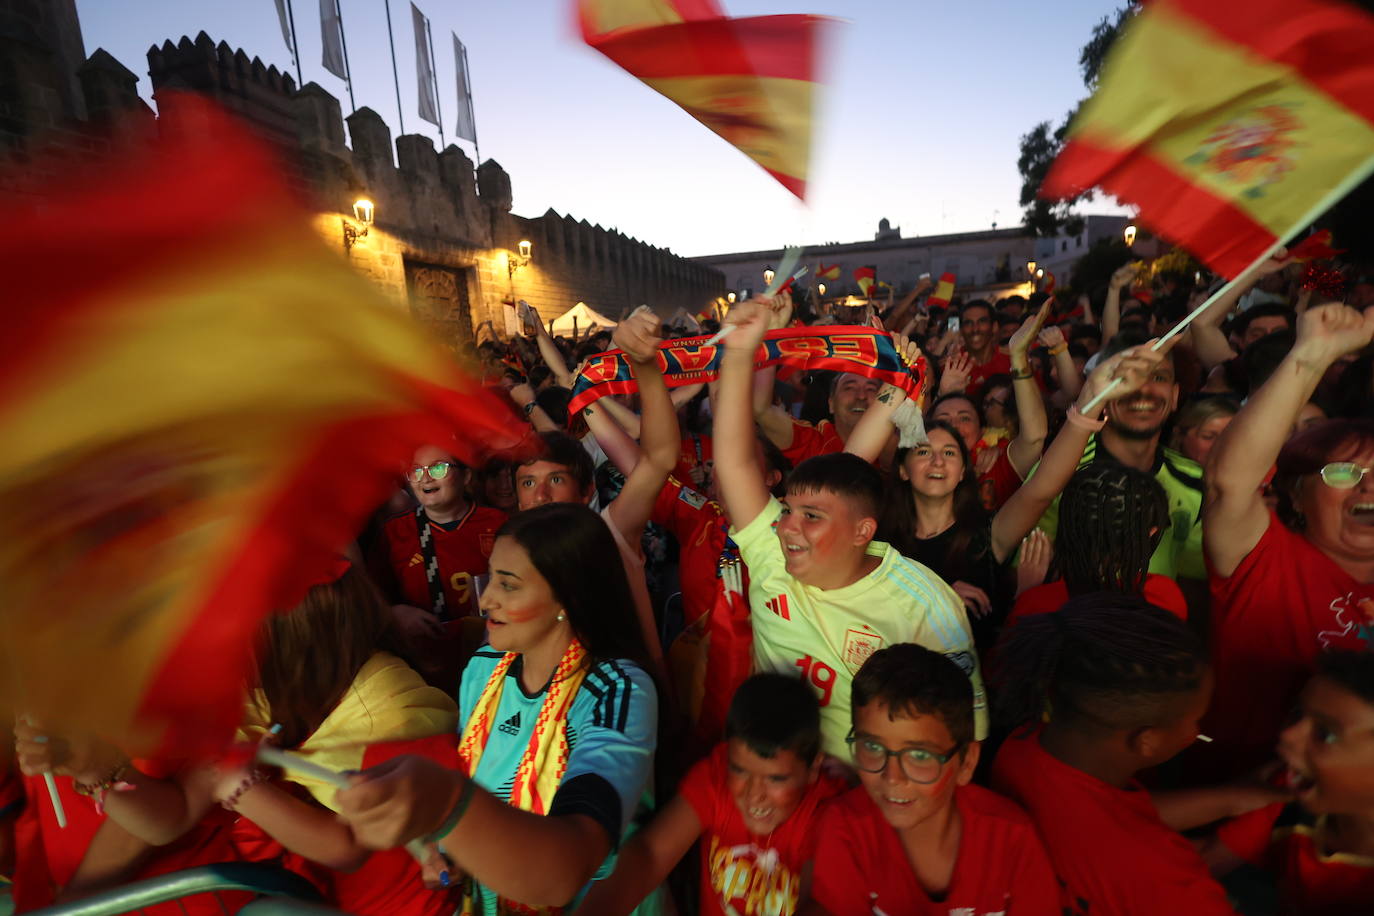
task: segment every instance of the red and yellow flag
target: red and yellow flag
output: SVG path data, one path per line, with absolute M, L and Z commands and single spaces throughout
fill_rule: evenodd
M 264 614 L 292 607 L 329 570 L 421 443 L 444 443 L 463 461 L 477 461 L 482 444 L 511 447 L 522 436 L 520 422 L 319 239 L 270 153 L 238 123 L 200 99 L 160 97 L 163 121 L 183 128 L 81 174 L 63 174 L 0 224 L 0 248 L 10 253 L 0 353 L 0 589 L 0 708 L 23 710 L 57 725 L 83 727 L 145 749 L 161 743 L 180 752 L 229 739 L 240 717 L 253 635 Z
M 1333 236 L 1331 230 L 1320 230 L 1299 242 L 1290 248 L 1288 255 L 1289 259 L 1299 262 L 1330 259 L 1348 250 L 1333 247 Z
M 855 269 L 854 273 L 854 278 L 863 296 L 867 297 L 871 297 L 871 291 L 876 279 L 876 267 L 872 266 L 866 266 Z
M 1103 69 L 1100 88 L 1075 117 L 1066 144 L 1041 189 L 1044 196 L 1064 198 L 1096 186 L 1139 207 L 1143 222 L 1184 246 L 1216 272 L 1232 277 L 1318 216 L 1374 170 L 1374 17 L 1354 5 L 1336 0 L 1152 0 L 1117 41 Z
M 950 271 L 941 275 L 935 290 L 927 299 L 927 308 L 940 307 L 947 307 L 954 294 L 956 275 Z
M 816 278 L 820 280 L 838 280 L 841 275 L 841 268 L 839 264 L 817 266 Z
M 759 164 L 798 198 L 805 198 L 812 134 L 812 115 L 817 85 L 817 45 L 826 19 L 805 14 L 728 19 L 712 0 L 578 0 L 578 15 L 585 42 L 666 97 Z

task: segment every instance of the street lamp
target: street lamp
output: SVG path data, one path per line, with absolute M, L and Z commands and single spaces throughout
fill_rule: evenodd
M 347 218 L 341 219 L 342 226 L 344 247 L 346 251 L 350 250 L 359 238 L 366 236 L 375 216 L 375 205 L 369 198 L 360 197 L 353 204 L 353 211 L 356 222 L 362 225 L 361 231 L 349 224 Z
M 766 267 L 763 272 L 763 276 L 766 286 L 771 286 L 775 276 L 775 272 L 771 265 Z
M 1036 278 L 1043 278 L 1045 272 L 1043 268 L 1041 268 L 1036 271 Z
M 1133 246 L 1135 240 L 1137 235 L 1137 227 L 1134 225 L 1127 225 L 1124 230 L 1123 237 L 1126 245 L 1129 247 Z
M 819 283 L 817 287 L 820 296 L 825 296 L 826 292 L 826 285 L 823 283 Z
M 1037 268 L 1037 262 L 1033 259 L 1027 261 L 1026 268 L 1028 275 L 1034 275 Z
M 508 273 L 512 278 L 514 273 L 517 269 L 528 265 L 531 261 L 532 245 L 530 241 L 526 240 L 520 240 L 517 245 L 518 256 L 507 256 L 508 269 Z
M 737 298 L 737 294 L 733 291 L 729 291 L 727 294 L 727 299 L 728 303 L 733 304 L 735 303 Z

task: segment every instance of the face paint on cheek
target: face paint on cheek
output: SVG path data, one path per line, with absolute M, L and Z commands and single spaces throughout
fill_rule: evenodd
M 502 612 L 506 623 L 527 623 L 538 619 L 543 615 L 541 611 L 537 609 L 509 609 Z

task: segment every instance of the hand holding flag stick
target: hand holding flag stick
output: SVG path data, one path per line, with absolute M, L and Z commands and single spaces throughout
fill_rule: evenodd
M 773 281 L 760 298 L 765 299 L 771 298 L 805 275 L 807 271 L 806 266 L 796 269 L 802 253 L 801 247 L 792 247 L 785 250 L 779 269 L 775 273 Z M 731 332 L 736 325 L 728 324 L 723 327 L 707 341 L 706 346 L 715 346 Z

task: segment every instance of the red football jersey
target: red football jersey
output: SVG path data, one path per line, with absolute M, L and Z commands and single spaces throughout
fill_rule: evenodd
M 1275 875 L 1278 880 L 1283 912 L 1315 916 L 1346 916 L 1368 907 L 1374 900 L 1374 859 L 1345 853 L 1325 853 L 1322 841 L 1325 819 L 1314 816 L 1295 803 L 1277 803 L 1228 821 L 1218 831 L 1217 838 L 1240 858 Z
M 1057 611 L 1069 598 L 1067 585 L 1060 580 L 1030 588 L 1017 597 L 1014 605 L 1003 627 L 1023 618 L 1038 614 Z M 1148 574 L 1145 582 L 1144 599 L 1172 613 L 1182 620 L 1187 621 L 1187 605 L 1181 590 L 1173 579 L 1155 574 Z
M 497 531 L 507 519 L 506 514 L 494 508 L 473 505 L 468 513 L 453 530 L 446 530 L 435 522 L 429 522 L 450 618 L 469 616 L 477 613 L 473 576 L 486 575 Z M 384 530 L 390 567 L 401 594 L 392 597 L 400 602 L 429 610 L 432 604 L 414 511 L 395 516 L 387 522 Z
M 1033 819 L 1061 882 L 1063 913 L 1067 916 L 1158 916 L 1162 914 L 1187 914 L 1191 916 L 1234 916 L 1225 893 L 1189 841 L 1162 821 L 1148 792 L 1136 782 L 1123 790 L 1057 760 L 1040 746 L 1038 730 L 1010 737 L 999 750 L 992 771 L 992 786 L 1020 803 Z
M 981 364 L 973 363 L 968 384 L 965 391 L 968 396 L 976 400 L 988 378 L 997 375 L 1009 375 L 1012 369 L 1010 356 L 999 349 L 995 351 L 993 356 L 985 363 Z
M 1013 803 L 982 787 L 970 785 L 957 788 L 955 795 L 962 830 L 957 859 L 948 890 L 938 901 L 931 900 L 913 872 L 900 838 L 860 785 L 829 804 L 820 817 L 811 896 L 834 916 L 916 916 L 956 914 L 960 916 L 1059 916 L 1060 892 L 1045 851 L 1028 816 Z
M 1331 648 L 1370 650 L 1374 647 L 1374 583 L 1359 583 L 1301 535 L 1293 533 L 1272 514 L 1265 534 L 1229 577 L 1210 576 L 1213 601 L 1211 647 L 1216 685 L 1210 708 L 1200 728 L 1216 742 L 1190 751 L 1189 762 L 1198 779 L 1217 780 L 1236 775 L 1268 760 L 1286 715 L 1314 669 L 1317 654 Z
M 691 486 L 698 486 L 692 474 L 694 468 L 701 467 L 709 480 L 714 468 L 713 447 L 713 439 L 710 435 L 692 434 L 682 435 L 680 452 L 677 463 L 671 476 Z
M 832 421 L 822 420 L 814 426 L 799 420 L 792 419 L 793 437 L 791 446 L 781 451 L 794 468 L 804 460 L 821 455 L 844 452 L 845 444 L 836 431 Z
M 800 904 L 801 878 L 804 866 L 812 860 L 817 837 L 816 822 L 821 803 L 843 790 L 843 783 L 822 777 L 808 789 L 796 811 L 766 838 L 750 834 L 728 788 L 728 746 L 722 742 L 692 768 L 678 790 L 682 798 L 690 804 L 704 827 L 701 837 L 701 916 L 726 916 L 730 914 L 763 914 L 791 916 Z

